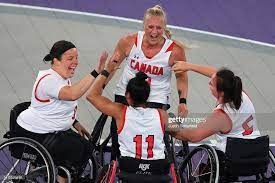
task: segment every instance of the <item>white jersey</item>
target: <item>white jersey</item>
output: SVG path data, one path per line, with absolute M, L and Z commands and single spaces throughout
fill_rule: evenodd
M 71 101 L 59 100 L 58 97 L 60 89 L 63 87 L 71 84 L 70 80 L 62 78 L 58 73 L 51 69 L 47 70 L 39 71 L 38 76 L 33 87 L 31 103 L 30 107 L 26 110 L 21 113 L 17 119 L 17 123 L 22 127 L 27 130 L 36 133 L 40 133 L 40 134 L 67 130 L 71 127 L 76 117 L 77 101 Z
M 164 44 L 160 52 L 156 54 L 153 58 L 147 58 L 144 54 L 141 48 L 144 32 L 139 31 L 137 35 L 136 41 L 132 48 L 128 57 L 123 61 L 127 63 L 126 64 L 124 70 L 116 87 L 115 94 L 118 95 L 125 96 L 126 87 L 129 80 L 133 78 L 137 72 L 142 71 L 146 73 L 150 78 L 149 80 L 151 84 L 151 90 L 150 95 L 147 102 L 155 102 L 165 104 L 169 104 L 169 100 L 171 92 L 170 90 L 171 76 L 172 72 L 171 71 L 171 66 L 169 66 L 169 58 L 171 54 L 174 44 L 173 40 L 166 39 Z
M 121 129 L 118 129 L 118 141 L 120 146 L 119 149 L 121 153 L 121 156 L 147 160 L 156 160 L 165 158 L 164 149 L 165 151 L 165 145 L 163 140 L 164 134 L 164 124 L 161 119 L 161 115 L 157 109 L 138 107 L 134 108 L 130 106 L 129 107 L 125 107 L 124 112 L 124 123 Z
M 221 110 L 225 112 L 228 115 L 232 122 L 232 128 L 229 132 L 225 133 L 220 133 L 216 134 L 216 138 L 217 142 L 216 147 L 220 150 L 224 152 L 225 152 L 226 146 L 227 137 L 235 137 L 239 138 L 252 139 L 256 138 L 260 136 L 260 133 L 258 128 L 256 119 L 255 114 L 255 110 L 253 105 L 251 101 L 247 95 L 243 92 L 242 93 L 242 102 L 240 107 L 239 110 L 232 109 L 229 104 L 229 103 L 224 104 L 224 105 L 220 104 L 213 110 Z

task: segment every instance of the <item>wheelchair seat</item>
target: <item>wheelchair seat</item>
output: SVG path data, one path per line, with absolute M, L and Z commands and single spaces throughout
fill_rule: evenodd
M 147 160 L 139 159 L 128 157 L 120 157 L 119 160 L 119 167 L 121 171 L 125 171 L 125 172 L 138 174 L 145 175 L 164 175 L 169 174 L 170 166 L 170 164 L 168 160 L 167 159 L 155 160 Z
M 110 164 L 107 164 L 102 167 L 97 177 L 96 182 L 104 183 L 115 182 L 116 179 L 122 182 L 126 182 L 137 183 L 141 182 L 148 183 L 155 182 L 164 183 L 175 182 L 176 177 L 173 174 L 172 170 L 174 167 L 166 159 L 160 160 L 144 160 L 127 157 L 121 157 L 118 161 L 112 160 Z M 170 175 L 171 172 L 171 177 Z
M 169 182 L 171 179 L 169 175 L 170 168 L 170 164 L 167 159 L 159 160 L 146 160 L 138 159 L 127 157 L 121 157 L 119 160 L 119 171 L 120 169 L 118 176 L 121 180 L 128 182 L 154 182 L 152 181 L 159 182 Z
M 104 141 L 102 144 L 96 142 L 101 139 L 102 131 L 105 123 L 107 119 L 107 115 L 102 114 L 95 126 L 92 134 L 94 134 L 92 142 L 95 142 L 96 146 L 100 146 L 102 150 L 100 150 L 100 157 L 95 157 L 99 159 L 98 160 L 96 167 L 100 167 L 95 182 L 106 183 L 114 182 L 116 180 L 123 182 L 160 182 L 164 183 L 173 182 L 179 182 L 180 177 L 178 173 L 178 167 L 174 159 L 173 149 L 169 143 L 173 143 L 167 138 L 168 134 L 166 132 L 164 135 L 165 149 L 166 147 L 165 154 L 166 158 L 162 160 L 144 160 L 128 157 L 122 157 L 119 150 L 119 146 L 117 138 L 117 129 L 115 124 L 113 120 L 111 123 L 110 134 Z M 104 151 L 104 147 L 106 147 L 110 139 L 112 139 L 111 154 L 111 162 L 106 164 L 105 165 L 103 155 Z
M 229 137 L 227 139 L 227 143 L 225 155 L 225 159 L 224 177 L 226 182 L 230 181 L 230 177 L 250 176 L 262 177 L 263 178 L 268 168 L 269 160 L 269 138 L 266 134 L 266 136 L 262 136 L 254 139 L 245 139 Z
M 31 102 L 23 102 L 21 103 L 20 103 L 16 105 L 11 109 L 10 114 L 10 119 L 9 128 L 10 128 L 8 132 L 5 133 L 3 137 L 8 139 L 16 136 L 16 132 L 15 129 L 17 121 L 16 122 L 17 118 L 21 112 L 25 110 L 30 106 Z

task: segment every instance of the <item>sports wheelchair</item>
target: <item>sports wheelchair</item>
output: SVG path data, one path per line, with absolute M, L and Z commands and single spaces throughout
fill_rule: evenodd
M 0 180 L 2 182 L 41 182 L 54 183 L 56 180 L 56 172 L 53 161 L 51 157 L 46 148 L 36 141 L 29 138 L 21 137 L 16 137 L 15 126 L 17 117 L 21 112 L 29 107 L 30 102 L 25 102 L 15 105 L 17 106 L 13 107 L 10 113 L 10 130 L 3 137 L 9 139 L 0 145 L 0 154 L 1 158 L 0 163 L 0 169 L 1 173 Z
M 177 140 L 166 134 L 164 140 L 166 147 L 166 153 L 169 164 L 168 166 L 170 170 L 164 174 L 156 176 L 146 176 L 147 172 L 145 170 L 141 176 L 139 172 L 142 168 L 146 169 L 146 164 L 151 164 L 148 162 L 139 161 L 132 159 L 128 160 L 120 159 L 116 160 L 116 158 L 111 159 L 111 163 L 107 164 L 103 163 L 104 146 L 106 147 L 110 139 L 114 135 L 109 135 L 107 139 L 100 145 L 101 149 L 98 154 L 100 158 L 98 162 L 100 162 L 99 171 L 97 178 L 97 182 L 113 182 L 118 179 L 121 182 L 178 182 L 187 183 L 191 182 L 195 183 L 206 182 L 212 183 L 245 182 L 275 182 L 275 159 L 273 154 L 269 147 L 269 136 L 264 136 L 253 139 L 228 138 L 225 153 L 217 150 L 212 146 L 205 144 L 197 146 L 190 151 L 188 143 L 184 141 Z M 94 137 L 101 138 L 102 130 L 107 118 L 108 117 L 102 114 L 100 123 L 97 123 L 93 132 Z M 118 153 L 112 149 L 112 153 Z M 95 143 L 97 147 L 100 142 Z
M 275 181 L 274 166 L 275 159 L 273 153 L 269 149 L 269 141 L 267 136 L 255 139 L 242 139 L 228 138 L 226 152 L 221 160 L 220 156 L 220 152 L 216 151 L 213 147 L 205 144 L 195 147 L 191 152 L 187 142 L 177 140 L 166 134 L 164 140 L 166 148 L 166 160 L 162 162 L 158 162 L 138 161 L 134 159 L 121 159 L 117 158 L 119 155 L 114 147 L 116 146 L 114 134 L 117 130 L 111 129 L 111 132 L 105 140 L 101 142 L 102 132 L 107 120 L 108 116 L 102 114 L 96 123 L 90 141 L 94 148 L 83 176 L 87 176 L 86 182 L 160 182 L 209 182 L 213 183 L 224 182 L 234 182 L 239 181 L 246 182 L 250 181 L 242 178 L 244 176 L 256 175 L 253 177 L 255 182 L 266 182 Z M 16 105 L 11 111 L 10 118 L 10 131 L 3 136 L 9 139 L 0 145 L 0 182 L 40 182 L 55 183 L 58 171 L 64 171 L 68 178 L 68 182 L 71 182 L 71 172 L 64 167 L 56 167 L 50 155 L 45 147 L 32 139 L 20 137 L 15 137 L 15 124 L 18 115 L 30 105 L 30 101 Z M 111 161 L 105 161 L 107 152 L 111 152 Z M 159 169 L 159 167 L 163 167 L 163 172 L 155 174 L 155 169 Z M 110 151 L 108 144 L 111 138 L 113 141 Z
M 186 182 L 219 182 L 223 183 L 234 182 L 271 182 L 275 181 L 275 162 L 274 156 L 272 152 L 269 148 L 269 136 L 262 136 L 255 139 L 244 139 L 229 137 L 227 140 L 227 144 L 225 154 L 221 151 L 216 150 L 212 147 L 208 145 L 201 145 L 197 147 L 192 151 L 188 155 L 181 164 L 179 169 L 181 173 L 182 179 Z M 205 154 L 210 155 L 209 158 L 206 158 Z
M 16 134 L 16 121 L 19 114 L 30 106 L 30 102 L 25 102 L 18 104 L 11 109 L 10 116 L 10 130 L 3 137 L 9 139 L 1 144 L 0 145 L 0 182 L 39 182 L 56 183 L 56 176 L 60 170 L 61 172 L 66 175 L 69 183 L 73 180 L 71 175 L 76 175 L 76 172 L 72 172 L 75 168 L 69 165 L 65 167 L 70 167 L 70 171 L 63 166 L 55 166 L 52 158 L 47 149 L 50 148 L 55 148 L 51 146 L 54 139 L 52 135 L 47 138 L 43 139 L 43 143 L 41 144 L 34 140 L 29 138 L 23 137 L 18 137 L 18 134 Z M 89 162 L 92 167 L 93 158 L 91 157 Z
M 144 160 L 126 157 L 120 157 L 119 149 L 115 149 L 118 147 L 116 128 L 112 128 L 113 126 L 111 123 L 111 131 L 108 137 L 102 142 L 100 140 L 102 136 L 102 132 L 107 120 L 108 116 L 102 114 L 95 126 L 92 135 L 92 139 L 95 146 L 95 151 L 97 151 L 96 161 L 99 168 L 98 175 L 95 182 L 128 182 L 132 183 L 139 182 L 180 182 L 180 178 L 179 174 L 178 167 L 175 160 L 175 155 L 173 149 L 174 148 L 172 138 L 167 134 L 164 135 L 164 140 L 166 148 L 166 159 L 162 160 Z M 107 145 L 111 138 L 112 142 L 112 145 L 110 150 L 111 162 L 106 164 L 104 160 L 104 153 L 108 149 Z

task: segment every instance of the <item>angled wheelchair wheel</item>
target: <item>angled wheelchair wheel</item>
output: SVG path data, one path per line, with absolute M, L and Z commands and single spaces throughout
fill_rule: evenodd
M 86 182 L 94 182 L 98 174 L 98 172 L 100 168 L 99 164 L 96 160 L 93 154 L 92 155 L 88 161 L 88 162 L 84 171 L 81 176 L 82 179 L 91 180 Z
M 218 183 L 219 177 L 219 164 L 217 154 L 213 147 L 206 145 L 200 145 L 190 152 L 186 158 L 185 158 L 180 166 L 180 170 L 179 168 L 181 178 L 181 182 L 190 183 L 203 183 L 201 182 L 210 183 Z
M 268 182 L 275 182 L 275 157 L 272 151 L 270 149 L 269 152 L 269 162 L 267 172 L 265 173 L 265 177 L 267 181 Z
M 176 139 L 172 137 L 171 138 L 171 143 L 173 159 L 174 165 L 175 165 L 176 181 L 173 178 L 173 182 L 182 182 L 181 179 L 180 172 L 179 168 L 181 164 L 187 156 L 188 155 L 190 151 L 189 150 L 189 146 L 187 141 L 183 141 Z M 187 166 L 190 167 L 186 170 L 190 170 L 192 166 L 193 165 L 189 162 L 188 161 Z
M 31 139 L 22 137 L 15 137 L 17 138 L 12 138 L 0 144 L 0 182 L 37 182 L 56 183 L 56 174 L 53 161 L 50 155 L 46 149 L 42 145 L 35 141 Z
M 113 160 L 110 164 L 107 164 L 102 167 L 99 171 L 98 175 L 95 181 L 95 183 L 114 183 L 116 178 L 117 164 L 117 162 Z

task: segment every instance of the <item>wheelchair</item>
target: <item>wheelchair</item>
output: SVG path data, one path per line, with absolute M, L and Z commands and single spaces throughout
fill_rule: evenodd
M 41 182 L 54 183 L 56 180 L 56 172 L 53 161 L 49 153 L 46 148 L 36 141 L 29 138 L 21 137 L 16 137 L 15 127 L 16 123 L 17 116 L 23 111 L 29 107 L 30 102 L 26 102 L 15 105 L 17 106 L 13 107 L 10 113 L 10 130 L 3 137 L 9 139 L 1 144 L 0 145 L 0 157 L 1 155 L 0 166 L 1 173 L 0 180 L 2 182 Z
M 164 137 L 164 141 L 166 149 L 165 151 L 166 157 L 164 160 L 144 160 L 126 157 L 121 157 L 118 148 L 118 143 L 116 139 L 117 138 L 116 129 L 112 129 L 112 123 L 110 133 L 106 139 L 103 142 L 100 140 L 102 136 L 102 132 L 108 118 L 105 114 L 102 114 L 96 124 L 92 133 L 92 141 L 95 146 L 96 156 L 96 164 L 98 164 L 94 166 L 98 168 L 96 182 L 102 182 L 106 183 L 117 182 L 128 182 L 132 183 L 139 182 L 172 182 L 177 183 L 181 182 L 181 179 L 178 168 L 179 166 L 176 160 L 184 151 L 184 154 L 189 152 L 188 143 L 180 141 L 182 144 L 181 148 L 176 150 L 182 153 L 176 153 L 175 140 L 171 136 L 165 133 Z M 105 163 L 104 157 L 104 153 L 109 150 L 111 154 L 111 158 L 110 162 Z M 112 145 L 110 150 L 107 145 L 110 140 L 112 140 Z
M 272 152 L 269 148 L 269 140 L 268 136 L 262 136 L 255 139 L 245 139 L 235 138 L 231 137 L 227 138 L 227 144 L 225 153 L 214 149 L 212 146 L 206 145 L 201 145 L 197 147 L 192 151 L 188 155 L 184 160 L 180 166 L 180 170 L 181 176 L 185 176 L 183 177 L 184 182 L 209 182 L 214 183 L 219 182 L 223 183 L 234 182 L 271 182 L 275 181 L 275 175 L 274 170 L 275 166 L 274 156 Z M 191 163 L 192 167 L 189 167 Z
M 26 109 L 30 106 L 30 102 L 24 102 L 18 104 L 11 109 L 10 116 L 10 130 L 2 137 L 9 139 L 1 144 L 0 145 L 0 182 L 40 182 L 55 183 L 58 171 L 63 171 L 66 175 L 69 183 L 72 181 L 71 172 L 66 168 L 62 166 L 55 166 L 52 158 L 47 149 L 43 145 L 36 141 L 32 139 L 24 137 L 17 137 L 15 129 L 16 127 L 16 120 L 20 113 Z

